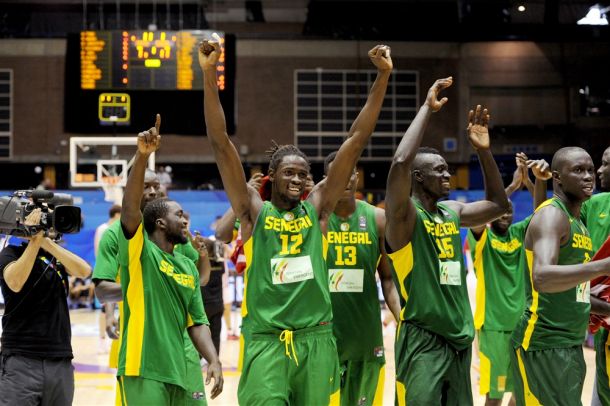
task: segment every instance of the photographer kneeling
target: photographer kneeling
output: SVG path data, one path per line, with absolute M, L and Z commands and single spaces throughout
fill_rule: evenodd
M 74 393 L 74 376 L 72 364 L 71 329 L 67 300 L 68 290 L 68 275 L 84 278 L 91 274 L 91 268 L 84 260 L 63 248 L 41 231 L 20 246 L 9 245 L 0 252 L 0 284 L 6 305 L 2 323 L 0 362 L 0 405 L 71 405 Z M 37 207 L 26 219 L 26 225 L 39 225 L 42 212 Z

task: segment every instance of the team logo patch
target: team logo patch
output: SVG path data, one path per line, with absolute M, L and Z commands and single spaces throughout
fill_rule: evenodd
M 433 220 L 435 220 L 433 221 L 439 224 L 442 224 L 443 222 L 443 220 L 438 216 L 434 216 Z
M 341 223 L 340 227 L 341 231 L 345 231 L 343 232 L 349 231 L 349 224 L 344 222 L 345 223 Z
M 193 392 L 192 395 L 192 399 L 197 400 L 201 400 L 205 399 L 205 396 L 204 392 Z
M 361 397 L 358 402 L 358 405 L 361 406 L 366 404 L 367 398 L 365 397 Z
M 360 216 L 359 219 L 359 227 L 361 230 L 365 230 L 367 225 L 366 217 L 364 216 Z
M 383 346 L 379 346 L 374 348 L 374 353 L 375 357 L 380 358 L 384 356 L 384 348 Z
M 283 215 L 285 216 L 283 216 L 286 221 L 290 221 L 294 220 L 294 214 L 292 212 L 288 212 Z

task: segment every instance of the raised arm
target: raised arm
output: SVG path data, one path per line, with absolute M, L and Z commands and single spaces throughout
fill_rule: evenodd
M 386 241 L 392 250 L 398 250 L 410 242 L 415 222 L 415 207 L 410 198 L 411 190 L 411 166 L 421 142 L 430 117 L 433 113 L 439 111 L 448 100 L 445 96 L 438 101 L 438 94 L 444 89 L 452 85 L 452 77 L 437 79 L 428 92 L 425 102 L 403 136 L 394 155 L 388 176 L 385 203 L 385 215 L 388 221 L 385 234 Z
M 203 73 L 204 89 L 204 113 L 208 138 L 211 144 L 224 187 L 234 212 L 242 224 L 242 231 L 245 241 L 249 238 L 253 224 L 261 208 L 263 203 L 258 193 L 254 193 L 247 187 L 245 175 L 242 167 L 240 157 L 234 145 L 229 139 L 226 128 L 226 121 L 223 109 L 219 98 L 216 71 L 216 66 L 221 53 L 221 48 L 218 34 L 213 34 L 214 40 L 204 40 L 199 46 L 199 63 Z
M 527 160 L 527 167 L 531 169 L 536 179 L 535 182 L 533 194 L 534 204 L 534 210 L 547 199 L 547 181 L 552 178 L 552 173 L 549 164 L 543 159 L 538 160 Z
M 570 225 L 566 215 L 554 207 L 548 206 L 541 209 L 532 219 L 526 233 L 526 247 L 530 241 L 533 253 L 533 263 L 532 276 L 534 288 L 539 292 L 553 293 L 565 291 L 582 283 L 603 275 L 610 275 L 610 258 L 581 264 L 565 265 L 557 265 L 561 244 L 566 243 L 569 235 Z
M 368 52 L 368 56 L 377 68 L 377 76 L 372 86 L 366 102 L 350 129 L 347 140 L 343 142 L 327 175 L 325 185 L 315 188 L 310 194 L 308 198 L 316 208 L 321 217 L 331 213 L 334 209 L 337 202 L 343 193 L 355 166 L 363 150 L 368 143 L 376 124 L 386 91 L 389 79 L 393 66 L 390 54 L 390 48 L 383 45 L 377 45 Z
M 523 185 L 523 177 L 524 175 L 523 170 L 523 166 L 518 165 L 513 175 L 513 178 L 511 182 L 505 189 L 505 193 L 507 197 L 509 197 L 516 191 L 520 189 Z
M 142 132 L 138 134 L 137 145 L 138 149 L 135 155 L 133 164 L 129 174 L 123 197 L 120 220 L 124 234 L 127 239 L 131 239 L 136 232 L 142 221 L 142 214 L 140 210 L 141 199 L 143 195 L 145 172 L 149 156 L 159 148 L 160 144 L 160 138 L 159 131 L 161 122 L 161 118 L 158 113 L 156 116 L 155 126 L 146 131 Z
M 471 144 L 477 153 L 483 174 L 486 195 L 484 200 L 471 203 L 463 203 L 452 201 L 447 203 L 452 207 L 460 214 L 461 226 L 466 227 L 474 227 L 483 225 L 503 215 L 509 208 L 509 203 L 503 185 L 502 179 L 499 171 L 490 149 L 490 141 L 488 128 L 490 117 L 488 110 L 477 105 L 476 109 L 469 112 L 469 123 L 467 129 L 468 137 Z
M 377 267 L 377 271 L 380 279 L 383 296 L 386 304 L 398 323 L 400 319 L 400 312 L 401 308 L 399 296 L 393 280 L 391 268 L 388 261 L 385 246 L 385 238 L 384 238 L 386 222 L 384 209 L 376 208 L 375 211 L 375 216 L 379 240 L 379 246 L 381 255 Z

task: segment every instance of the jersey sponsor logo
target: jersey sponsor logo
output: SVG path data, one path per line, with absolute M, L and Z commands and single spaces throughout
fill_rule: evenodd
M 434 223 L 428 220 L 423 220 L 423 222 L 427 232 L 432 236 L 437 237 L 450 236 L 459 234 L 459 230 L 457 226 L 453 222 L 439 223 Z
M 366 216 L 359 216 L 359 228 L 362 230 L 366 230 L 367 226 Z
M 590 282 L 588 281 L 577 285 L 576 290 L 576 301 L 582 303 L 590 303 Z
M 357 232 L 341 231 L 343 232 L 328 231 L 327 236 L 327 240 L 329 244 L 358 244 L 371 245 L 372 243 L 368 232 Z
M 294 220 L 294 214 L 291 212 L 286 212 L 283 217 L 286 221 L 290 222 L 290 221 Z
M 285 215 L 284 218 L 279 218 L 272 216 L 267 216 L 265 219 L 265 223 L 264 230 L 273 230 L 277 232 L 290 232 L 295 233 L 299 232 L 304 229 L 310 228 L 313 224 L 309 216 L 300 217 L 295 219 L 293 217 L 289 220 L 287 220 Z M 290 214 L 293 216 L 292 213 L 285 213 Z
M 309 255 L 305 255 L 307 256 L 279 258 L 271 258 L 272 284 L 285 284 L 299 282 L 314 278 L 313 266 Z
M 183 274 L 174 272 L 174 266 L 165 260 L 161 260 L 159 270 L 168 276 L 172 279 L 177 283 L 182 286 L 193 289 L 195 288 L 195 279 L 193 275 Z
M 343 269 L 329 269 L 329 285 L 330 291 L 334 293 L 349 292 L 363 292 L 364 269 Z
M 384 356 L 384 347 L 382 346 L 378 346 L 374 348 L 374 356 L 378 358 L 380 358 Z
M 592 251 L 592 241 L 590 237 L 582 234 L 574 233 L 573 236 L 573 240 L 572 247 L 575 248 L 579 248 L 584 249 L 590 251 Z
M 192 392 L 192 399 L 195 400 L 201 400 L 205 399 L 205 395 L 204 392 Z
M 461 285 L 461 266 L 460 262 L 456 261 L 439 261 L 440 279 L 440 285 L 452 285 L 457 286 Z
M 507 253 L 512 253 L 521 248 L 522 244 L 518 239 L 515 238 L 510 241 L 506 242 L 495 239 L 491 239 L 491 247 L 495 250 Z
M 606 218 L 608 215 L 605 213 L 600 213 L 599 218 Z

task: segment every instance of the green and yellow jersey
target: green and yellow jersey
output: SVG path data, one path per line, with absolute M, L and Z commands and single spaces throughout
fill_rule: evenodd
M 127 240 L 121 230 L 118 237 L 120 273 L 124 302 L 121 326 L 122 341 L 119 356 L 117 376 L 137 376 L 177 385 L 187 390 L 185 339 L 184 334 L 187 327 L 199 324 L 208 324 L 203 305 L 199 284 L 199 277 L 197 269 L 192 261 L 180 253 L 169 254 L 163 251 L 149 239 L 141 223 L 132 239 Z
M 427 212 L 420 203 L 414 199 L 417 216 L 411 242 L 402 248 L 388 255 L 393 269 L 395 281 L 401 300 L 401 320 L 415 325 L 443 337 L 458 351 L 470 347 L 474 337 L 474 327 L 466 283 L 466 273 L 462 253 L 462 243 L 459 231 L 460 223 L 458 215 L 445 204 L 438 203 L 438 213 Z
M 263 205 L 255 224 L 251 237 L 244 245 L 246 260 L 244 297 L 242 305 L 243 325 L 246 333 L 278 333 L 284 330 L 296 330 L 328 323 L 332 321 L 332 312 L 326 263 L 327 242 L 321 231 L 317 214 L 313 205 L 307 201 L 302 201 L 292 210 L 280 210 L 267 200 Z
M 581 211 L 581 219 L 589 231 L 592 240 L 593 250 L 594 253 L 598 251 L 601 246 L 606 240 L 610 234 L 610 193 L 606 192 L 607 193 L 600 193 L 593 196 L 582 204 Z
M 340 361 L 354 360 L 363 361 L 377 360 L 385 363 L 379 301 L 375 274 L 380 255 L 379 239 L 375 217 L 375 207 L 365 202 L 357 200 L 355 212 L 347 218 L 340 218 L 334 213 L 329 217 L 327 234 L 328 248 L 327 264 L 329 273 L 329 284 L 333 313 L 333 331 L 337 340 Z
M 514 348 L 523 347 L 524 350 L 538 350 L 556 348 L 563 348 L 581 345 L 584 339 L 589 320 L 590 304 L 590 293 L 588 281 L 565 291 L 554 293 L 541 293 L 536 291 L 533 286 L 532 272 L 534 252 L 526 249 L 526 254 L 523 260 L 526 273 L 525 278 L 526 308 L 512 336 Z M 567 265 L 585 263 L 591 260 L 592 254 L 592 241 L 586 228 L 579 218 L 573 217 L 562 201 L 557 198 L 552 198 L 541 204 L 534 215 L 542 208 L 551 205 L 563 211 L 570 221 L 570 235 L 568 241 L 560 247 L 557 265 Z
M 523 272 L 521 268 L 522 258 L 525 254 L 523 243 L 529 218 L 528 219 L 512 224 L 505 235 L 496 234 L 491 227 L 485 228 L 475 246 L 473 260 L 477 278 L 476 303 L 474 322 L 477 330 L 483 327 L 488 330 L 503 331 L 513 331 L 523 313 L 525 305 L 525 296 Z

